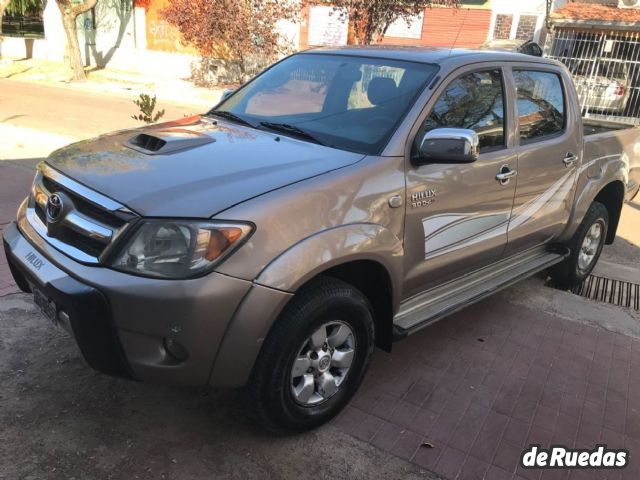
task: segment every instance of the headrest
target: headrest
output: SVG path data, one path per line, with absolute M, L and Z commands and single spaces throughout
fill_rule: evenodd
M 397 96 L 397 92 L 398 88 L 394 80 L 390 78 L 376 77 L 371 80 L 368 86 L 367 94 L 369 102 L 373 105 L 379 105 L 392 99 Z

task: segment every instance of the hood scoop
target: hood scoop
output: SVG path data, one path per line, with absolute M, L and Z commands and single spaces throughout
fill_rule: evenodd
M 129 139 L 125 144 L 127 147 L 148 155 L 164 155 L 186 150 L 215 142 L 215 139 L 209 136 L 189 130 L 175 129 L 157 131 L 146 133 L 141 133 Z

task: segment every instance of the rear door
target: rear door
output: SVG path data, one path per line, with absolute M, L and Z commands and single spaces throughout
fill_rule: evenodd
M 542 66 L 533 68 L 529 65 L 511 67 L 512 76 L 516 91 L 516 102 L 518 167 L 517 182 L 513 213 L 509 225 L 507 255 L 551 242 L 563 232 L 573 204 L 576 178 L 582 151 L 582 127 L 573 92 L 560 71 L 552 66 Z
M 516 168 L 517 158 L 510 138 L 511 98 L 507 95 L 508 85 L 501 66 L 488 64 L 482 67 L 467 67 L 451 75 L 434 94 L 419 123 L 419 129 L 411 140 L 415 147 L 426 131 L 442 127 L 474 129 L 480 137 L 480 155 L 476 162 L 463 164 L 434 162 L 424 165 L 409 161 L 407 165 L 407 205 L 405 229 L 405 298 L 501 259 L 507 244 L 507 229 L 512 207 L 516 181 L 499 182 L 495 177 L 499 172 Z

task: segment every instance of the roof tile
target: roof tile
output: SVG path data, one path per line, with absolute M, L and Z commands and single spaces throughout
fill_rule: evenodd
M 579 3 L 569 3 L 550 14 L 552 19 L 565 20 L 580 20 L 604 22 L 621 22 L 628 23 L 640 21 L 640 9 L 636 8 L 620 8 L 613 6 Z

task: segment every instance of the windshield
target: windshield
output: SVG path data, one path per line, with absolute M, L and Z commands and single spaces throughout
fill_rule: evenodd
M 280 62 L 246 85 L 210 113 L 228 112 L 257 127 L 346 150 L 375 155 L 381 151 L 417 96 L 439 68 L 434 65 L 382 59 L 322 54 L 298 54 Z

